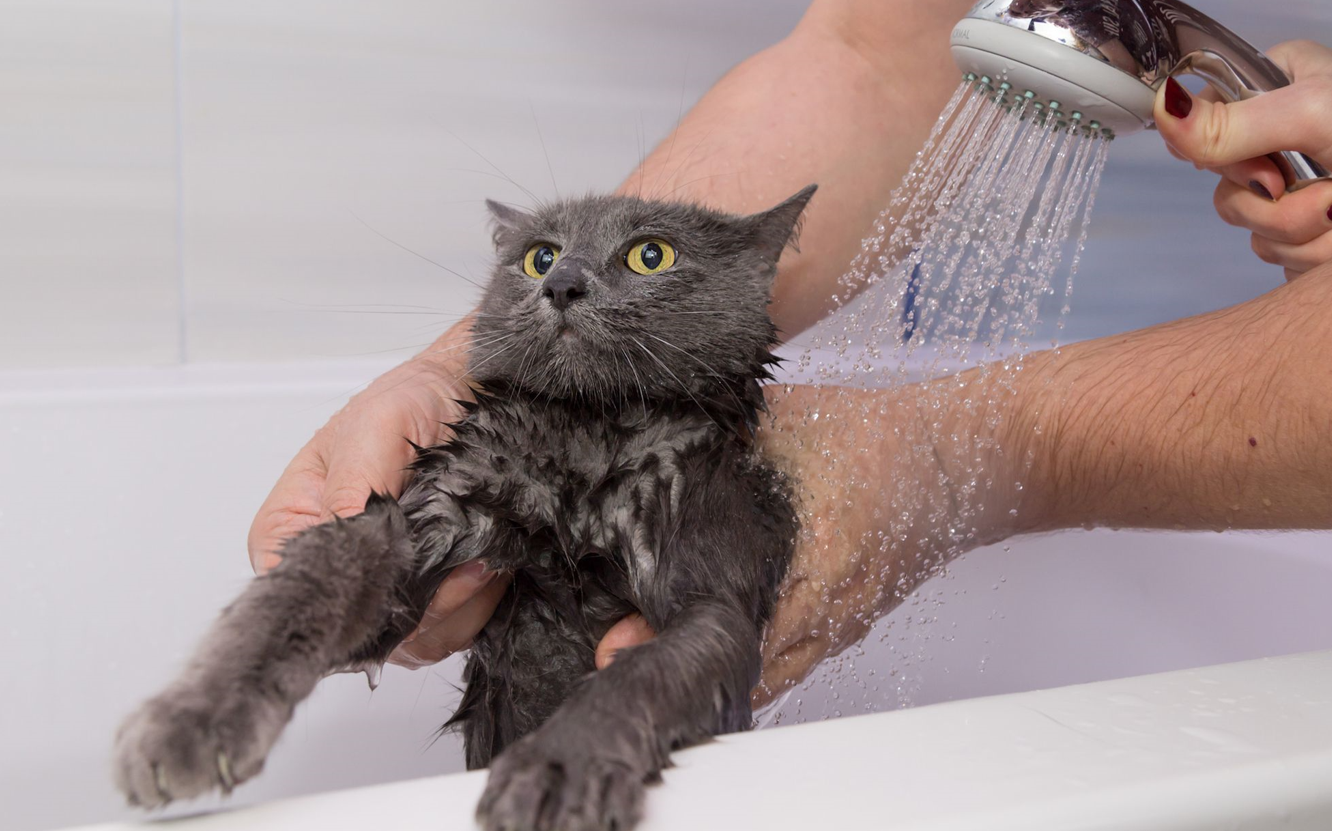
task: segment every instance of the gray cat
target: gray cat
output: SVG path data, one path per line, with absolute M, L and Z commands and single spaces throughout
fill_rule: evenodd
M 279 567 L 254 581 L 219 618 L 178 680 L 128 718 L 116 738 L 115 778 L 130 803 L 150 808 L 218 788 L 225 791 L 257 774 L 297 704 L 330 672 L 377 669 L 417 623 L 434 591 L 452 569 L 475 560 L 512 575 L 512 584 L 472 648 L 465 667 L 466 693 L 449 725 L 463 732 L 468 768 L 492 767 L 477 814 L 486 829 L 628 829 L 640 816 L 644 788 L 667 764 L 671 749 L 751 725 L 750 695 L 760 669 L 760 638 L 791 556 L 798 526 L 787 481 L 757 451 L 754 440 L 776 333 L 766 309 L 777 262 L 814 190 L 812 186 L 767 212 L 741 218 L 687 205 L 620 197 L 590 197 L 551 204 L 529 214 L 491 202 L 498 259 L 474 328 L 469 367 L 478 398 L 447 443 L 418 450 L 413 479 L 400 500 L 374 495 L 361 515 L 316 526 L 286 542 Z M 615 621 L 637 610 L 659 634 L 653 642 L 622 652 L 608 669 L 594 672 L 594 646 Z

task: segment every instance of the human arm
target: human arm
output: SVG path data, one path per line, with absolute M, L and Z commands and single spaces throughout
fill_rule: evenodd
M 794 564 L 794 578 L 770 628 L 760 700 L 804 676 L 819 659 L 859 639 L 873 619 L 907 596 L 940 562 L 978 544 L 1025 533 L 1091 525 L 1184 529 L 1329 527 L 1332 396 L 1327 367 L 1316 359 L 1332 347 L 1329 277 L 1326 267 L 1301 286 L 1266 295 L 1231 310 L 1029 357 L 1017 392 L 1009 396 L 973 373 L 945 387 L 909 387 L 877 394 L 876 404 L 856 403 L 834 390 L 799 390 L 772 402 L 781 430 L 769 434 L 770 450 L 804 473 L 818 472 L 825 459 L 869 454 L 877 467 L 845 478 L 823 477 L 807 497 L 805 515 L 814 519 Z M 1284 184 L 1270 160 L 1250 158 L 1290 146 L 1328 162 L 1332 120 L 1318 115 L 1329 103 L 1317 60 L 1327 52 L 1312 44 L 1290 44 L 1273 54 L 1297 80 L 1289 91 L 1252 101 L 1227 110 L 1205 98 L 1188 124 L 1171 122 L 1159 112 L 1162 134 L 1227 177 L 1218 191 L 1218 206 L 1226 220 L 1255 230 L 1255 249 L 1266 259 L 1286 265 L 1291 278 L 1330 257 L 1317 246 L 1332 243 L 1331 185 L 1317 185 L 1275 204 L 1259 204 L 1246 185 L 1254 175 L 1279 193 Z M 959 510 L 934 510 L 952 497 L 938 480 L 962 481 L 982 470 L 993 484 L 966 539 L 950 539 L 947 526 L 959 524 Z M 996 396 L 1002 433 L 978 465 L 957 451 L 947 437 L 984 435 L 987 425 L 967 403 Z M 651 634 L 628 624 L 610 633 L 600 659 Z M 929 431 L 908 401 L 932 403 L 943 425 Z M 1251 130 L 1236 113 L 1268 118 L 1267 129 Z M 911 520 L 874 521 L 873 513 L 884 506 Z M 858 431 L 859 414 L 877 413 L 874 431 Z M 869 492 L 851 487 L 858 480 L 888 483 Z M 925 432 L 932 454 L 909 447 Z M 813 424 L 802 417 L 811 407 L 828 416 Z M 886 535 L 900 541 L 884 552 L 877 540 Z
M 772 316 L 783 336 L 795 336 L 834 309 L 839 280 L 860 248 L 860 242 L 906 172 L 961 78 L 947 47 L 950 30 L 974 4 L 969 0 L 939 0 L 927 4 L 896 0 L 816 0 L 790 36 L 737 66 L 717 83 L 621 186 L 621 192 L 698 202 L 733 213 L 750 214 L 778 203 L 807 184 L 818 183 L 820 192 L 805 213 L 798 249 L 785 252 L 773 290 Z
M 764 684 L 755 696 L 760 704 L 801 679 L 821 660 L 860 639 L 874 619 L 908 597 L 939 564 L 971 548 L 1027 533 L 1096 526 L 1189 530 L 1332 528 L 1332 362 L 1332 265 L 1325 265 L 1250 302 L 1194 318 L 1030 355 L 1011 392 L 976 370 L 952 381 L 847 395 L 829 387 L 772 392 L 774 417 L 782 429 L 766 434 L 769 452 L 809 477 L 803 515 L 812 519 L 765 643 Z M 951 489 L 979 472 L 992 484 L 977 501 L 959 500 Z M 817 474 L 827 464 L 824 452 L 851 465 L 830 477 Z M 968 406 L 974 400 L 997 400 L 999 424 L 992 427 L 992 409 Z M 989 450 L 973 453 L 988 442 L 957 443 L 959 435 L 994 438 Z M 954 540 L 949 529 L 968 523 L 966 539 Z M 860 425 L 864 413 L 879 414 L 869 429 Z M 816 422 L 805 418 L 810 409 L 823 413 Z
M 466 369 L 463 357 L 471 323 L 465 319 L 417 356 L 375 380 L 329 420 L 292 460 L 259 510 L 249 531 L 248 546 L 252 567 L 261 574 L 276 566 L 281 542 L 301 530 L 334 517 L 360 514 L 371 491 L 399 494 L 406 483 L 408 466 L 415 456 L 409 441 L 426 447 L 448 437 L 444 425 L 460 418 L 461 410 L 456 402 L 471 395 L 462 379 Z M 425 624 L 394 653 L 392 662 L 411 667 L 431 663 L 464 646 L 489 617 L 507 583 L 497 575 L 475 567 L 460 569 L 445 580 L 425 616 Z

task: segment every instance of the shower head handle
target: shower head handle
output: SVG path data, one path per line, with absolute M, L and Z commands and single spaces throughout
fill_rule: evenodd
M 999 80 L 1012 73 L 1022 82 L 1045 83 L 1122 134 L 1154 126 L 1155 91 L 1172 75 L 1189 72 L 1208 80 L 1226 101 L 1241 101 L 1291 84 L 1284 72 L 1252 45 L 1210 17 L 1177 0 L 981 0 L 953 31 L 953 52 L 962 68 Z M 1328 171 L 1304 154 L 1288 151 L 1271 156 L 1292 190 L 1329 177 Z

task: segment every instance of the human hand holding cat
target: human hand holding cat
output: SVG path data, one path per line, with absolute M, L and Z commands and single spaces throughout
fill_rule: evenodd
M 1012 436 L 990 437 L 1013 423 L 989 424 L 972 402 L 1008 396 L 998 378 L 973 371 L 962 376 L 964 383 L 925 383 L 881 390 L 775 385 L 766 388 L 771 418 L 761 436 L 765 451 L 796 483 L 801 532 L 788 575 L 762 643 L 763 678 L 752 694 L 755 708 L 764 706 L 808 676 L 820 662 L 861 640 L 878 618 L 906 599 L 949 559 L 973 547 L 1010 536 L 1021 491 L 1012 485 L 1022 479 L 1013 462 L 1022 456 L 993 450 L 1016 445 Z M 597 651 L 597 668 L 609 667 L 618 651 L 648 642 L 656 635 L 643 619 L 632 615 L 610 629 Z M 988 470 L 993 484 L 979 501 L 964 494 L 961 484 Z M 926 402 L 938 402 L 938 408 L 926 419 Z M 973 441 L 953 441 L 957 435 L 971 436 Z
M 470 341 L 471 323 L 468 318 L 447 331 L 427 351 L 382 376 L 340 410 L 294 457 L 261 507 L 251 527 L 248 540 L 250 560 L 256 573 L 263 574 L 278 564 L 281 543 L 301 530 L 337 516 L 361 514 L 371 491 L 400 495 L 407 479 L 407 468 L 415 455 L 409 440 L 425 447 L 443 439 L 441 424 L 458 420 L 462 413 L 455 400 L 470 398 L 470 391 L 462 379 L 466 361 L 464 346 Z M 495 573 L 484 573 L 478 564 L 461 568 L 445 580 L 418 628 L 392 655 L 389 661 L 412 669 L 434 663 L 463 648 L 489 619 L 508 582 Z

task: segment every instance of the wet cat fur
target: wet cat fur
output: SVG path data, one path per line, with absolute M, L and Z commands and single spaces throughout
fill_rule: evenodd
M 766 309 L 775 268 L 814 189 L 810 187 L 768 212 L 740 218 L 689 205 L 604 195 L 558 202 L 528 213 L 490 202 L 498 260 L 475 321 L 469 365 L 478 393 L 448 442 L 419 450 L 412 480 L 399 501 L 374 495 L 361 515 L 312 527 L 284 545 L 281 565 L 257 580 L 223 612 L 180 677 L 126 720 L 117 737 L 115 776 L 131 803 L 151 807 L 254 777 L 297 704 L 330 672 L 377 667 L 414 627 L 444 576 L 475 559 L 513 578 L 494 615 L 475 640 L 465 667 L 466 692 L 450 725 L 463 733 L 468 766 L 493 768 L 477 814 L 486 829 L 628 829 L 640 815 L 644 784 L 655 779 L 673 748 L 751 724 L 750 694 L 759 677 L 759 640 L 792 553 L 797 524 L 787 483 L 756 451 L 753 440 L 776 333 Z M 648 644 L 622 651 L 610 668 L 594 673 L 595 645 L 615 620 L 639 611 L 659 635 Z M 638 275 L 627 266 L 626 251 L 645 240 L 665 240 L 679 252 L 677 262 L 657 275 Z M 524 255 L 538 243 L 561 251 L 541 280 L 524 274 Z

